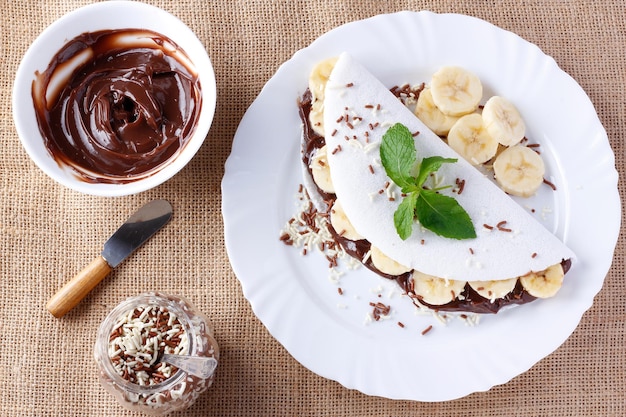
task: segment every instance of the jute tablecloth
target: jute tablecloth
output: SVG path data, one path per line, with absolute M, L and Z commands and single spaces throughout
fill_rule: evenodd
M 538 45 L 582 85 L 594 103 L 615 152 L 620 178 L 624 173 L 624 145 L 626 126 L 626 7 L 622 0 L 522 1 L 439 0 L 425 1 L 332 0 L 318 1 L 284 0 L 249 1 L 239 0 L 152 2 L 184 20 L 204 42 L 215 67 L 218 86 L 218 107 L 213 127 L 201 151 L 180 174 L 156 189 L 132 197 L 102 198 L 82 195 L 57 185 L 33 164 L 20 144 L 12 121 L 10 97 L 15 71 L 28 46 L 48 24 L 88 1 L 1 1 L 0 101 L 0 307 L 0 416 L 129 416 L 98 383 L 92 353 L 96 329 L 109 310 L 126 297 L 154 289 L 184 295 L 212 318 L 223 355 L 214 386 L 184 415 L 379 416 L 423 415 L 434 416 L 626 416 L 626 283 L 624 279 L 624 236 L 620 236 L 612 268 L 593 307 L 585 314 L 577 330 L 562 347 L 510 383 L 451 402 L 430 404 L 369 397 L 313 374 L 294 360 L 254 316 L 230 267 L 224 246 L 220 199 L 220 183 L 235 131 L 247 108 L 281 63 L 326 31 L 349 21 L 406 9 L 461 13 L 483 18 Z M 55 319 L 45 311 L 46 299 L 102 249 L 101 245 L 130 212 L 152 198 L 168 198 L 176 209 L 172 223 L 95 289 L 82 304 L 62 319 Z

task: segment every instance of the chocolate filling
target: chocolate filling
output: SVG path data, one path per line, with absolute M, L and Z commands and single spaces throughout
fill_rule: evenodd
M 329 222 L 328 228 L 335 241 L 342 246 L 347 254 L 359 260 L 367 268 L 384 278 L 396 281 L 406 294 L 412 299 L 415 304 L 427 307 L 437 311 L 479 313 L 496 313 L 502 308 L 508 305 L 524 304 L 537 299 L 526 291 L 518 279 L 514 289 L 505 296 L 492 301 L 480 295 L 467 283 L 460 295 L 452 301 L 442 305 L 432 305 L 425 302 L 413 291 L 412 278 L 412 271 L 398 276 L 386 274 L 376 268 L 373 264 L 370 257 L 363 261 L 372 246 L 368 240 L 350 240 L 338 234 Z M 325 145 L 325 139 L 314 131 L 310 125 L 309 116 L 311 110 L 312 98 L 308 88 L 298 102 L 299 113 L 303 124 L 302 160 L 308 168 L 309 174 L 312 175 L 310 165 L 311 160 L 316 150 Z M 336 199 L 336 195 L 327 193 L 315 186 L 326 203 L 329 211 Z M 561 261 L 563 272 L 567 273 L 571 266 L 571 259 Z M 391 90 L 396 96 L 400 97 L 397 91 L 406 92 L 405 88 L 398 90 L 397 87 Z
M 314 131 L 308 116 L 311 112 L 312 100 L 311 90 L 307 89 L 302 98 L 298 103 L 299 114 L 303 124 L 302 160 L 306 167 L 310 176 L 312 177 L 311 161 L 317 150 L 323 147 L 326 143 L 325 138 Z M 333 201 L 337 198 L 335 195 L 324 191 L 315 184 L 317 191 L 325 201 Z

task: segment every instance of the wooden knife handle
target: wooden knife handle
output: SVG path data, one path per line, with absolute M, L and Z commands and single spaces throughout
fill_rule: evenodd
M 86 267 L 60 289 L 48 302 L 46 308 L 55 317 L 60 318 L 73 308 L 101 281 L 110 273 L 112 269 L 102 256 L 98 256 Z

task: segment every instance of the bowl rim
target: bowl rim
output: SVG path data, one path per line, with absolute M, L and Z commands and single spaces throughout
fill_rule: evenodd
M 17 69 L 13 85 L 12 98 L 12 108 L 14 124 L 23 147 L 29 156 L 42 171 L 55 181 L 71 189 L 82 193 L 99 196 L 112 197 L 136 194 L 160 185 L 181 171 L 198 151 L 206 138 L 214 119 L 217 102 L 217 89 L 214 69 L 206 48 L 193 31 L 181 20 L 169 12 L 155 6 L 143 2 L 123 0 L 113 0 L 82 6 L 60 17 L 41 32 L 28 48 Z M 175 157 L 153 173 L 136 181 L 116 184 L 94 183 L 81 180 L 71 168 L 59 164 L 52 156 L 44 144 L 38 126 L 31 94 L 31 85 L 35 77 L 35 71 L 44 71 L 57 51 L 70 40 L 83 33 L 107 29 L 132 29 L 152 30 L 170 39 L 185 51 L 197 70 L 201 86 L 202 105 L 195 129 L 188 143 L 177 153 Z

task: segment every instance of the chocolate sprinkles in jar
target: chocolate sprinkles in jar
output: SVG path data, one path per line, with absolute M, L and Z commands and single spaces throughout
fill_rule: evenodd
M 98 332 L 94 355 L 100 371 L 100 380 L 103 386 L 117 398 L 120 403 L 128 409 L 154 415 L 162 415 L 191 406 L 200 394 L 212 384 L 214 375 L 204 378 L 192 375 L 161 360 L 164 354 L 202 356 L 219 359 L 219 348 L 214 338 L 206 316 L 198 311 L 187 301 L 180 297 L 159 293 L 146 293 L 126 300 L 113 309 L 101 324 Z

